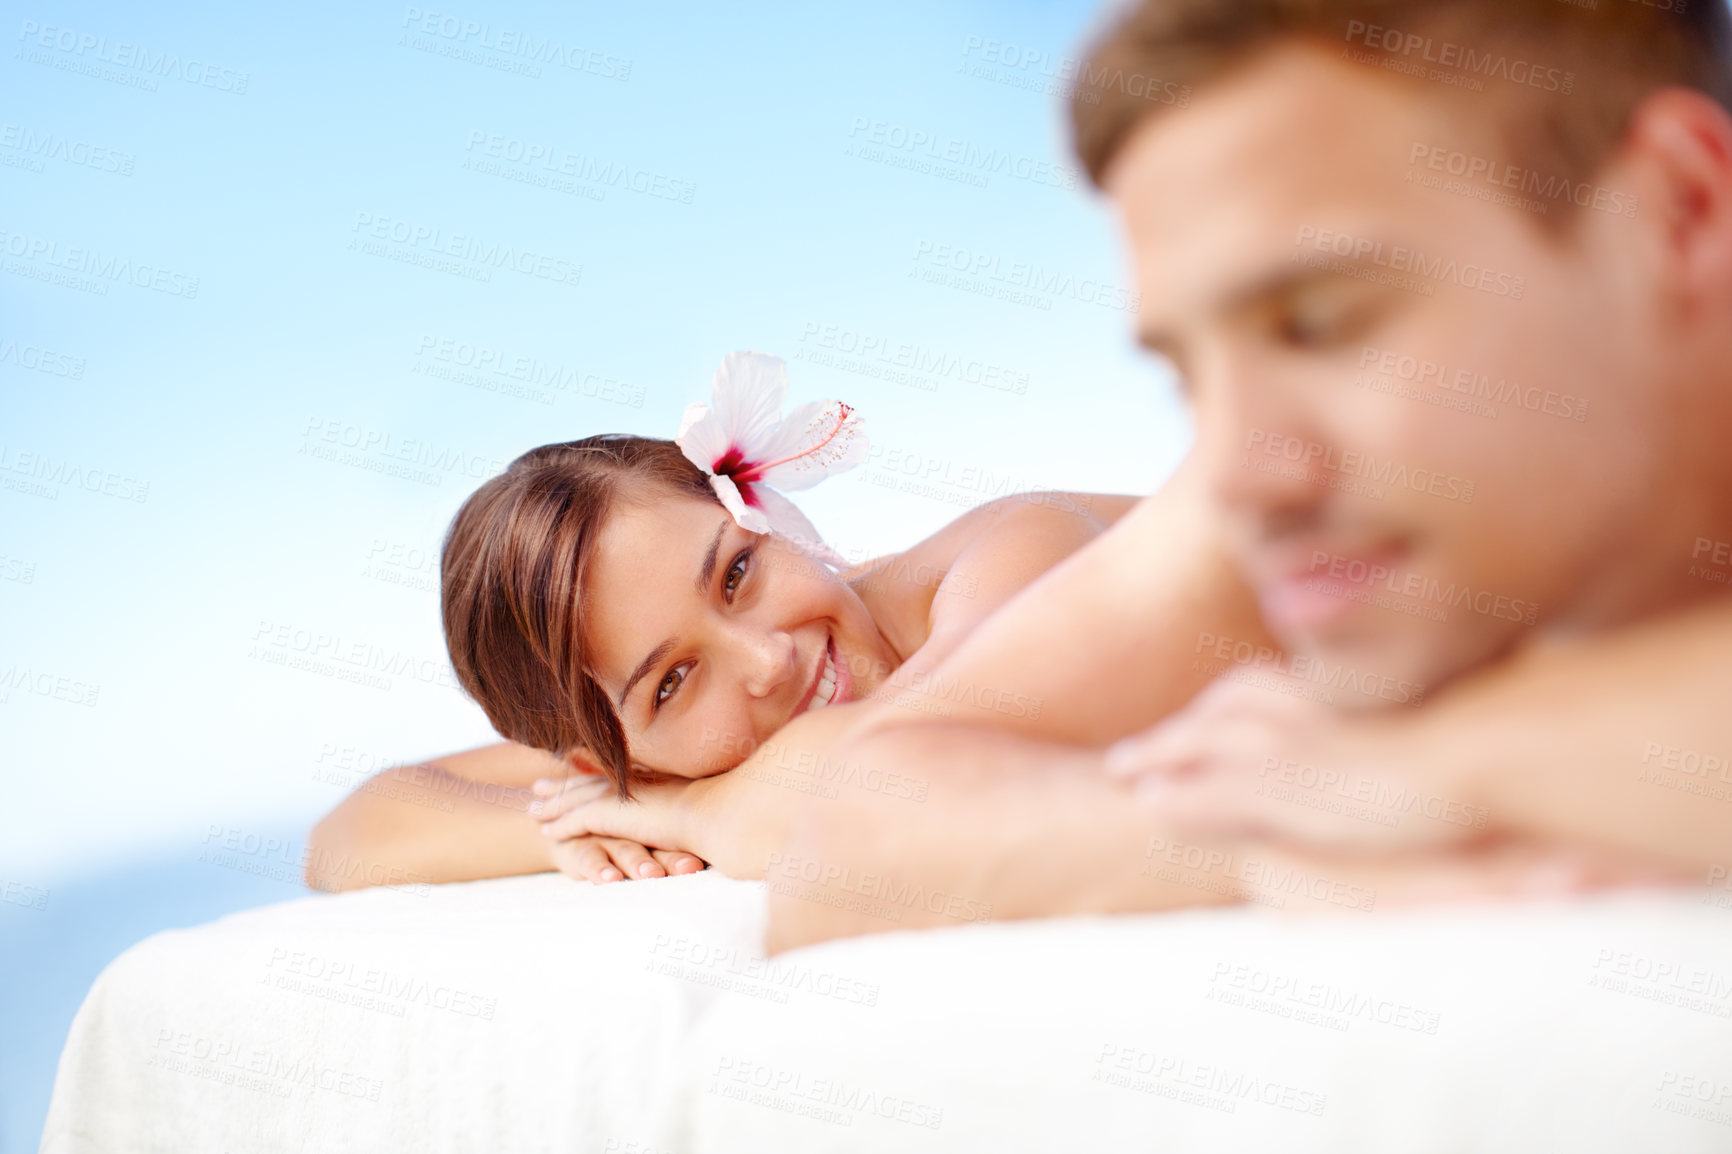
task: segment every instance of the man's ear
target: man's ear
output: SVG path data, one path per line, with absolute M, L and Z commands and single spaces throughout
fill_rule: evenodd
M 1732 278 L 1732 117 L 1708 96 L 1691 90 L 1672 88 L 1652 92 L 1633 110 L 1624 148 L 1648 167 L 1647 179 L 1658 195 L 1644 197 L 1641 209 L 1665 229 L 1664 235 L 1676 266 L 1675 277 L 1686 291 L 1725 291 Z

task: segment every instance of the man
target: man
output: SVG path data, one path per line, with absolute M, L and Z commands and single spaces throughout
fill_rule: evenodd
M 1121 218 L 1141 289 L 1140 338 L 1177 367 L 1197 422 L 1197 446 L 1170 486 L 1018 597 L 963 645 L 907 709 L 845 710 L 779 734 L 856 785 L 816 797 L 768 784 L 771 754 L 640 811 L 597 803 L 550 823 L 550 832 L 674 837 L 731 873 L 770 879 L 772 949 L 878 929 L 1298 895 L 1321 907 L 1371 908 L 1370 898 L 1509 891 L 1635 878 L 1713 879 L 1732 860 L 1732 606 L 1724 595 L 1732 518 L 1732 57 L 1725 7 L 1611 4 L 1593 12 L 1547 0 L 1388 3 L 1152 0 L 1125 17 L 1081 72 L 1074 108 L 1080 157 Z M 927 709 L 921 694 L 967 680 L 1043 703 L 1037 718 L 998 712 L 977 693 Z M 923 783 L 919 801 L 865 785 L 875 771 Z

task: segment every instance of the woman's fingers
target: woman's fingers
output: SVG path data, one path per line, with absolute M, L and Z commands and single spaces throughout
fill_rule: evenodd
M 560 843 L 555 850 L 555 860 L 561 871 L 572 877 L 598 884 L 622 880 L 625 875 L 618 869 L 600 838 L 577 838 Z
M 652 878 L 666 876 L 667 871 L 664 866 L 652 857 L 650 851 L 638 843 L 616 838 L 599 838 L 598 840 L 614 863 L 627 878 Z
M 584 803 L 575 803 L 571 810 L 551 818 L 544 818 L 541 827 L 541 833 L 550 840 L 557 841 L 594 836 L 598 833 L 592 826 L 591 817 L 595 816 Z
M 663 865 L 669 875 L 689 874 L 702 871 L 705 867 L 705 863 L 695 855 L 681 851 L 651 850 L 652 855 Z
M 634 879 L 643 879 L 698 872 L 705 868 L 705 863 L 694 855 L 682 851 L 654 850 L 627 839 L 591 835 L 563 839 L 554 848 L 555 861 L 561 871 L 572 877 L 598 884 Z
M 582 836 L 593 832 L 585 827 L 580 812 L 587 806 L 610 795 L 612 786 L 603 780 L 584 778 L 572 778 L 560 783 L 556 790 L 530 804 L 529 814 L 542 823 L 544 833 L 561 838 Z

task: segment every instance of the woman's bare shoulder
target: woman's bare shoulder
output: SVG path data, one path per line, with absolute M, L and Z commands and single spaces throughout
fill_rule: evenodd
M 848 581 L 880 574 L 912 563 L 947 569 L 972 541 L 1013 510 L 1031 505 L 1093 518 L 1105 525 L 1111 525 L 1144 498 L 1137 495 L 1039 491 L 999 498 L 968 510 L 938 530 L 906 549 L 860 562 L 843 572 L 842 579 Z
M 864 601 L 888 639 L 901 652 L 909 655 L 924 645 L 930 631 L 933 607 L 939 591 L 951 578 L 957 562 L 975 543 L 1011 518 L 1019 519 L 1019 528 L 1039 535 L 1042 521 L 1062 522 L 1074 517 L 1097 523 L 1097 530 L 1109 526 L 1142 500 L 1138 496 L 1042 491 L 999 498 L 971 509 L 905 550 L 868 560 L 845 571 L 841 576 Z M 1025 515 L 1031 510 L 1042 515 L 1034 519 Z M 969 579 L 978 581 L 982 574 L 970 574 Z

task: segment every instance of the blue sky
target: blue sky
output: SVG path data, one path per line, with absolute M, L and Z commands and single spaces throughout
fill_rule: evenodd
M 1034 486 L 1146 493 L 1174 466 L 1189 433 L 1165 375 L 1132 347 L 1127 278 L 1110 218 L 1071 163 L 1055 76 L 1092 25 L 1093 5 L 1048 3 L 705 6 L 482 4 L 329 4 L 257 7 L 59 3 L 13 8 L 0 77 L 0 767 L 0 882 L 48 889 L 141 855 L 184 855 L 238 832 L 304 828 L 369 770 L 494 739 L 445 666 L 435 593 L 438 539 L 463 497 L 493 470 L 532 445 L 612 430 L 669 436 L 728 350 L 755 348 L 790 360 L 790 403 L 838 396 L 865 413 L 875 449 L 868 467 L 801 495 L 802 506 L 839 550 L 861 556 L 907 545 L 981 499 Z

